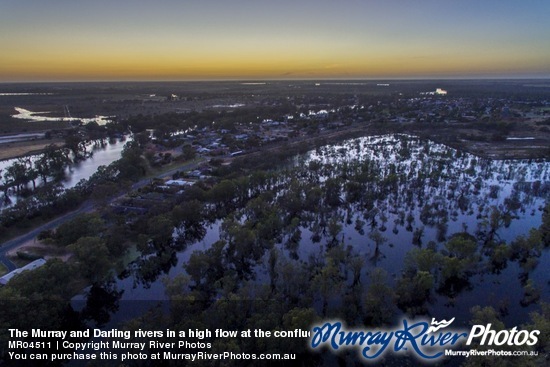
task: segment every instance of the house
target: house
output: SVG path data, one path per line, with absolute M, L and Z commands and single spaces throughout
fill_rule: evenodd
M 237 140 L 243 140 L 248 139 L 248 134 L 238 134 L 233 137 Z
M 205 154 L 209 153 L 211 150 L 207 148 L 201 146 L 196 149 L 198 153 Z
M 172 179 L 174 180 L 169 180 L 165 182 L 166 185 L 171 186 L 181 186 L 179 187 L 186 186 L 191 186 L 195 184 L 196 183 L 192 181 L 182 180 Z

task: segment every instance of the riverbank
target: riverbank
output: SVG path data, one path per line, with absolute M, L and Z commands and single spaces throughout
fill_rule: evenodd
M 56 228 L 61 224 L 74 218 L 78 215 L 84 213 L 88 213 L 96 210 L 97 203 L 87 200 L 76 209 L 66 213 L 61 214 L 54 219 L 41 217 L 30 219 L 24 228 L 12 227 L 0 233 L 0 266 L 4 258 L 10 266 L 6 266 L 6 272 L 14 269 L 15 264 L 5 256 L 20 250 L 23 246 L 35 243 L 36 237 L 40 232 Z M 202 157 L 189 161 L 176 163 L 172 165 L 165 166 L 159 169 L 153 170 L 149 167 L 150 172 L 147 176 L 134 183 L 127 191 L 120 193 L 109 199 L 109 204 L 119 199 L 130 191 L 143 187 L 150 183 L 153 178 L 158 178 L 170 176 L 179 171 L 184 170 L 184 171 L 193 169 L 206 160 Z M 56 258 L 56 253 L 41 253 L 41 255 L 51 255 Z
M 431 125 L 419 124 L 399 124 L 375 122 L 360 123 L 356 122 L 333 130 L 327 130 L 305 137 L 290 140 L 291 145 L 297 142 L 312 141 L 319 139 L 328 139 L 330 143 L 336 138 L 371 135 L 379 135 L 391 133 L 406 133 L 423 137 L 473 154 L 481 157 L 499 160 L 508 159 L 519 159 L 550 158 L 550 133 L 532 124 L 523 125 L 525 131 L 513 134 L 512 138 L 493 139 L 489 137 L 487 132 L 471 127 L 445 125 L 435 128 Z M 61 147 L 64 143 L 63 139 L 56 138 L 21 141 L 0 144 L 0 160 L 12 159 L 41 153 L 50 143 Z M 282 143 L 274 146 L 270 145 L 259 149 L 273 150 L 286 144 Z M 526 140 L 525 136 L 534 137 Z
M 52 144 L 60 148 L 64 143 L 63 139 L 41 139 L 39 140 L 21 141 L 5 143 L 0 145 L 0 160 L 5 160 L 23 157 L 42 153 L 44 149 L 48 146 Z

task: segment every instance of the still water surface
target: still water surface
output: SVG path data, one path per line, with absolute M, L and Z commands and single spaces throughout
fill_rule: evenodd
M 369 274 L 376 266 L 384 269 L 390 276 L 389 283 L 394 284 L 401 274 L 407 252 L 416 247 L 423 248 L 432 241 L 440 252 L 452 234 L 465 231 L 473 235 L 487 231 L 489 217 L 494 207 L 504 212 L 513 207 L 514 218 L 509 225 L 499 227 L 496 233 L 499 239 L 508 243 L 520 236 L 526 236 L 531 228 L 537 228 L 541 223 L 542 210 L 550 192 L 550 163 L 542 161 L 497 161 L 484 159 L 435 143 L 408 136 L 390 135 L 355 139 L 337 145 L 325 146 L 295 158 L 294 167 L 280 172 L 279 180 L 283 188 L 284 182 L 297 177 L 321 185 L 329 179 L 342 175 L 343 168 L 359 164 L 369 160 L 382 181 L 397 185 L 390 194 L 374 196 L 367 210 L 353 203 L 335 210 L 341 219 L 342 230 L 338 237 L 366 259 L 361 280 L 368 285 Z M 535 309 L 535 305 L 524 307 L 520 304 L 523 294 L 521 279 L 523 272 L 517 262 L 510 262 L 498 273 L 485 268 L 488 261 L 482 261 L 478 270 L 469 280 L 469 286 L 452 296 L 435 294 L 428 305 L 429 312 L 439 318 L 457 317 L 469 321 L 471 307 L 478 305 L 506 308 L 505 322 L 516 324 L 528 321 L 528 313 Z M 136 301 L 154 301 L 166 300 L 163 278 L 172 278 L 185 272 L 183 266 L 194 251 L 204 251 L 220 238 L 220 221 L 208 225 L 205 237 L 177 254 L 178 264 L 150 284 L 141 284 L 132 276 L 116 280 L 115 288 L 123 291 L 120 308 L 113 318 L 119 321 L 142 312 L 145 304 Z M 330 238 L 325 232 L 314 242 L 315 226 L 301 224 L 301 240 L 293 261 L 306 262 L 313 257 L 322 257 Z M 549 281 L 550 253 L 546 248 L 541 256 L 537 267 L 528 274 L 541 291 L 541 300 L 550 301 Z M 378 253 L 369 234 L 378 230 L 386 240 Z M 268 282 L 265 262 L 256 267 L 256 283 Z M 422 231 L 420 244 L 413 244 L 416 231 Z M 364 221 L 364 232 L 356 228 L 357 220 Z M 280 250 L 290 256 L 289 250 L 279 243 Z M 371 191 L 375 193 L 382 189 L 379 182 Z M 341 190 L 342 201 L 346 200 L 346 192 Z M 310 173 L 315 165 L 317 172 Z
M 67 189 L 75 186 L 80 181 L 84 179 L 89 179 L 97 170 L 101 166 L 106 166 L 121 158 L 121 153 L 128 139 L 124 138 L 106 142 L 103 144 L 96 144 L 92 143 L 88 144 L 87 150 L 92 153 L 89 157 L 74 164 L 66 169 L 66 177 L 61 183 L 62 187 Z M 17 159 L 6 160 L 0 161 L 0 171 L 13 164 Z M 11 202 L 9 205 L 5 204 L 0 208 L 5 208 L 16 203 L 18 198 L 12 191 L 10 198 Z M 37 155 L 24 158 L 32 161 L 40 157 Z M 40 185 L 40 179 L 37 179 L 37 185 Z M 29 183 L 29 188 L 33 185 Z

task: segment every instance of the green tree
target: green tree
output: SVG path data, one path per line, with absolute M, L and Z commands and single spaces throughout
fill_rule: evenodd
M 436 252 L 432 249 L 428 248 L 418 248 L 414 247 L 405 255 L 404 264 L 404 271 L 423 271 L 433 273 L 438 269 L 441 264 L 441 255 Z
M 236 194 L 237 189 L 233 181 L 227 180 L 222 180 L 221 182 L 212 187 L 208 193 L 209 198 L 218 208 L 225 207 L 230 208 Z
M 15 161 L 12 165 L 7 167 L 4 173 L 4 181 L 7 186 L 11 187 L 15 187 L 17 192 L 23 187 L 30 181 L 28 174 L 27 165 L 24 160 L 20 159 Z
M 366 325 L 373 326 L 382 326 L 391 320 L 395 311 L 393 308 L 395 294 L 392 288 L 388 284 L 388 276 L 386 271 L 380 268 L 376 268 L 371 271 L 368 277 L 368 288 L 364 296 L 363 304 L 365 316 L 364 319 Z
M 319 316 L 313 308 L 303 308 L 295 307 L 284 314 L 282 318 L 282 330 L 294 330 L 298 329 L 303 330 L 311 330 L 313 325 L 319 318 Z M 289 353 L 296 353 L 300 355 L 308 354 L 308 350 L 305 343 L 296 343 L 293 338 L 283 338 L 283 342 L 288 349 Z
M 105 243 L 101 238 L 95 237 L 82 237 L 75 243 L 68 247 L 74 254 L 78 264 L 78 271 L 88 280 L 95 283 L 105 278 L 108 272 L 111 268 L 113 264 L 110 255 L 109 251 Z
M 538 338 L 539 342 L 532 348 L 539 352 L 538 355 L 537 362 L 541 362 L 539 364 L 541 367 L 546 362 L 545 359 L 550 351 L 550 303 L 542 302 L 540 304 L 540 311 L 534 312 L 530 314 L 531 322 L 525 329 L 532 330 L 539 330 L 540 332 Z
M 474 238 L 470 235 L 466 233 L 460 233 L 452 236 L 450 240 L 446 242 L 445 247 L 448 251 L 451 257 L 455 257 L 461 260 L 470 260 L 473 262 L 477 260 L 479 256 L 477 253 L 477 248 L 478 246 Z
M 93 236 L 100 234 L 105 228 L 104 220 L 96 213 L 90 213 L 88 214 L 81 214 L 71 220 L 60 225 L 56 230 L 53 238 L 59 246 L 65 247 L 78 241 L 79 238 Z
M 183 266 L 197 289 L 208 292 L 213 291 L 216 282 L 223 278 L 225 266 L 224 263 L 226 242 L 223 241 L 216 241 L 210 248 L 204 251 L 194 251 L 191 255 L 188 262 Z
M 397 306 L 411 315 L 414 315 L 425 312 L 424 306 L 429 297 L 435 282 L 433 275 L 426 271 L 419 271 L 413 274 L 405 274 L 398 280 L 395 293 Z
M 228 262 L 232 263 L 240 279 L 248 279 L 253 276 L 252 268 L 261 258 L 266 250 L 257 241 L 258 236 L 255 230 L 242 225 L 232 217 L 228 217 L 222 224 L 222 238 L 228 242 L 226 253 Z
M 543 211 L 542 218 L 542 222 L 540 228 L 541 235 L 543 243 L 545 247 L 550 247 L 550 202 L 547 202 Z
M 93 187 L 91 195 L 91 199 L 95 201 L 98 205 L 104 205 L 108 204 L 110 199 L 116 195 L 120 190 L 119 186 L 113 182 L 105 182 L 97 184 Z
M 170 216 L 166 214 L 161 214 L 150 218 L 147 222 L 147 233 L 149 236 L 155 249 L 159 250 L 164 249 L 172 244 L 173 240 L 174 226 L 173 222 Z
M 48 145 L 44 152 L 34 163 L 38 174 L 46 184 L 48 177 L 52 177 L 57 180 L 61 179 L 65 174 L 65 169 L 70 163 L 68 153 L 65 149 L 59 148 L 54 145 Z
M 338 266 L 332 258 L 328 258 L 326 263 L 313 277 L 311 281 L 311 288 L 320 296 L 322 303 L 322 315 L 326 316 L 328 311 L 328 307 L 331 300 L 337 295 L 338 295 L 343 288 L 343 280 Z
M 182 155 L 185 161 L 194 159 L 196 155 L 196 151 L 195 150 L 191 145 L 187 144 L 184 144 L 182 148 Z
M 335 207 L 339 206 L 341 202 L 341 183 L 339 179 L 334 178 L 330 178 L 326 180 L 324 190 L 325 188 L 325 202 L 328 206 Z
M 65 147 L 69 149 L 73 153 L 75 162 L 82 159 L 86 156 L 86 141 L 75 131 L 70 131 L 65 137 Z
M 119 173 L 117 178 L 124 180 L 135 180 L 145 175 L 146 171 L 146 162 L 142 155 L 142 150 L 137 142 L 133 141 L 126 144 L 121 154 L 121 158 L 114 164 Z
M 203 224 L 204 216 L 204 204 L 196 199 L 187 200 L 183 205 L 176 206 L 172 211 L 172 219 L 178 229 L 178 237 L 177 241 L 182 243 L 184 245 L 201 238 L 205 235 L 206 231 Z

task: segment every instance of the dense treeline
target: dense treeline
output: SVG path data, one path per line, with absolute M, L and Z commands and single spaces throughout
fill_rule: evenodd
M 3 210 L 0 219 L 0 227 L 7 231 L 13 226 L 20 228 L 27 228 L 35 218 L 49 218 L 76 208 L 95 193 L 95 197 L 99 197 L 109 192 L 122 190 L 145 174 L 147 165 L 142 156 L 142 149 L 137 143 L 129 142 L 125 146 L 120 159 L 107 166 L 103 166 L 87 180 L 83 180 L 74 187 L 69 189 L 63 189 L 58 180 L 47 182 L 48 177 L 54 175 L 56 171 L 45 171 L 43 184 L 33 192 L 32 196 L 19 200 L 12 206 Z M 56 161 L 47 157 L 63 157 L 63 151 L 51 149 L 38 159 L 34 166 L 40 167 L 40 162 L 47 161 L 46 166 L 52 167 Z M 59 162 L 59 175 L 64 175 L 64 167 Z M 28 174 L 31 170 L 25 168 L 21 170 L 28 179 Z M 43 171 L 37 169 L 36 174 Z M 66 158 L 59 158 L 60 162 Z M 19 166 L 18 161 L 14 165 Z M 10 171 L 11 167 L 6 170 Z

